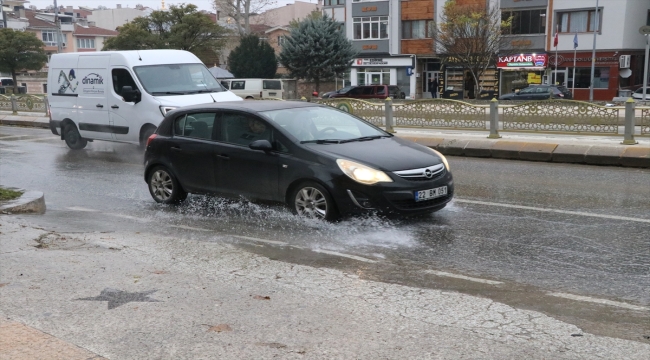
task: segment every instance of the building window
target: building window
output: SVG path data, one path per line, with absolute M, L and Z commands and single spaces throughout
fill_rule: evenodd
M 594 70 L 594 89 L 605 89 L 609 88 L 610 67 L 599 68 L 597 66 Z M 580 68 L 576 67 L 575 70 L 575 88 L 590 88 L 591 71 L 591 67 Z M 570 67 L 567 72 L 572 75 L 574 70 Z
M 80 49 L 94 49 L 95 47 L 95 39 L 79 38 L 77 40 L 77 47 Z
M 48 46 L 57 46 L 56 35 L 55 31 L 42 31 L 42 39 L 44 43 Z
M 324 0 L 324 4 L 322 5 L 327 6 L 344 5 L 345 5 L 345 0 Z
M 511 34 L 515 35 L 524 34 L 545 34 L 546 30 L 545 27 L 546 13 L 546 9 L 538 9 L 534 10 L 502 10 L 502 20 L 506 21 L 511 18 L 512 20 L 510 28 L 502 28 L 502 34 Z
M 353 18 L 354 34 L 354 40 L 379 39 L 388 39 L 388 16 L 383 16 L 381 17 L 361 17 Z
M 650 11 L 649 9 L 647 14 L 646 25 L 649 26 L 650 26 Z
M 595 10 L 582 10 L 584 11 L 561 12 L 558 13 L 558 22 L 559 32 L 565 33 L 586 32 L 593 32 L 596 25 Z M 602 25 L 602 10 L 599 9 L 598 30 L 596 31 L 600 32 Z
M 277 42 L 278 46 L 283 46 L 283 45 L 285 41 L 285 36 L 280 35 L 280 36 L 277 37 Z
M 412 21 L 402 21 L 402 35 L 403 39 L 415 39 L 430 38 L 430 28 L 432 21 L 428 20 L 416 20 Z

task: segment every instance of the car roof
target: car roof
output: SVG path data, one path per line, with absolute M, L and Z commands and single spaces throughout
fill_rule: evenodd
M 298 101 L 259 100 L 247 100 L 243 101 L 220 102 L 195 105 L 182 107 L 179 110 L 183 112 L 189 112 L 197 110 L 236 110 L 252 112 L 257 112 L 275 110 L 321 106 L 320 104 Z

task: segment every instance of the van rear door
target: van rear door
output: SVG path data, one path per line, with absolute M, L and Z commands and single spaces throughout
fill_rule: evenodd
M 80 55 L 77 66 L 76 77 L 79 81 L 79 85 L 77 101 L 78 125 L 79 131 L 82 137 L 92 139 L 110 140 L 113 139 L 111 127 L 109 121 L 109 115 L 107 97 L 108 72 L 110 59 L 110 55 Z
M 276 98 L 283 99 L 283 88 L 281 80 L 262 80 L 262 98 Z

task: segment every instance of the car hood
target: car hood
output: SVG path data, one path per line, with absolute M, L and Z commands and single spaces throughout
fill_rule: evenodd
M 511 99 L 515 97 L 515 94 L 511 93 L 509 93 L 507 94 L 502 95 L 501 94 L 500 99 L 505 100 Z
M 208 103 L 230 101 L 241 101 L 242 98 L 229 91 L 225 91 L 221 92 L 208 93 L 196 94 L 179 95 L 161 96 L 155 96 L 154 98 L 160 102 L 164 106 L 174 106 L 178 107 Z
M 395 171 L 413 169 L 426 167 L 438 164 L 442 162 L 438 156 L 424 146 L 396 137 L 392 137 L 365 141 L 359 141 L 340 144 L 303 144 L 308 148 L 336 159 L 346 159 L 359 162 L 377 169 L 385 171 Z

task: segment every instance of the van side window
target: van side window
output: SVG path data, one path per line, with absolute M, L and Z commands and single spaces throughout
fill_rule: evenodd
M 282 88 L 282 86 L 281 81 L 277 80 L 263 80 L 263 89 L 268 90 L 281 90 Z
M 229 89 L 229 82 L 225 81 L 221 81 L 222 86 L 226 89 Z
M 373 95 L 374 91 L 374 87 L 370 86 L 366 86 L 368 87 L 364 87 L 363 90 L 362 94 L 365 95 Z
M 231 84 L 231 89 L 234 90 L 244 90 L 245 88 L 245 81 L 232 81 Z
M 128 70 L 124 69 L 118 69 L 112 69 L 112 74 L 113 88 L 116 94 L 122 96 L 122 88 L 125 86 L 131 86 L 133 90 L 138 89 L 131 75 Z
M 195 138 L 211 140 L 215 121 L 215 113 L 209 112 L 211 113 L 197 113 L 184 115 L 177 118 L 174 123 L 174 135 L 177 136 L 191 137 Z
M 377 94 L 379 95 L 383 95 L 387 92 L 385 92 L 385 87 L 383 86 L 378 86 L 377 89 Z

